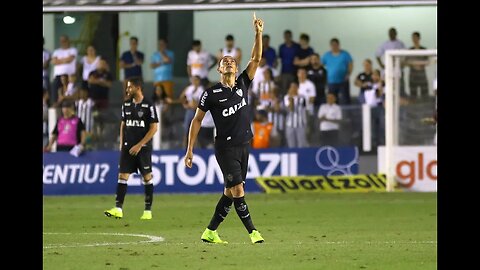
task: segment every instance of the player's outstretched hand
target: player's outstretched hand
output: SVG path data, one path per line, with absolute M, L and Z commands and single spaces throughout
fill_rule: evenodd
M 262 33 L 263 31 L 263 24 L 264 26 L 263 20 L 259 19 L 256 18 L 256 15 L 254 11 L 253 16 L 253 21 L 255 32 L 257 32 Z
M 192 168 L 193 154 L 193 152 L 191 151 L 187 151 L 187 154 L 186 152 L 184 163 L 185 161 L 185 166 L 189 167 L 187 168 Z

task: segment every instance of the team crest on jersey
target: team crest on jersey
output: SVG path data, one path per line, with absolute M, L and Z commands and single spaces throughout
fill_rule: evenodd
M 144 113 L 144 112 L 140 110 L 141 111 L 137 111 L 139 112 L 137 113 L 139 117 L 142 117 Z
M 243 92 L 242 89 L 238 89 L 236 92 L 241 98 L 243 96 Z

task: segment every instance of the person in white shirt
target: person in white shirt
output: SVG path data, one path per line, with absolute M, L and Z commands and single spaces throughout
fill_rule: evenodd
M 254 94 L 258 97 L 260 97 L 259 89 L 259 85 L 264 82 L 265 79 L 264 74 L 265 70 L 269 69 L 269 66 L 267 65 L 266 58 L 264 57 L 262 57 L 258 66 L 251 84 L 251 88 Z
M 194 40 L 192 43 L 192 50 L 188 51 L 187 62 L 187 71 L 189 78 L 196 76 L 200 77 L 202 86 L 206 89 L 209 85 L 210 81 L 209 83 L 208 74 L 210 69 L 214 67 L 217 63 L 215 56 L 206 51 L 202 49 L 201 40 Z
M 392 27 L 391 29 L 390 27 L 388 34 L 390 39 L 386 41 L 381 44 L 377 49 L 375 55 L 378 63 L 382 69 L 382 72 L 385 68 L 384 63 L 382 60 L 386 51 L 391 50 L 402 49 L 406 49 L 405 45 L 404 44 L 401 40 L 397 39 L 397 33 L 396 29 Z M 403 67 L 401 68 L 400 89 L 400 95 L 403 97 L 407 96 L 406 95 L 404 81 Z
M 335 146 L 339 146 L 339 137 L 340 123 L 342 120 L 342 112 L 340 106 L 336 104 L 336 96 L 332 93 L 327 93 L 327 103 L 321 105 L 318 112 L 318 118 L 320 122 L 320 141 L 321 145 Z
M 219 61 L 225 56 L 232 56 L 235 60 L 237 64 L 238 70 L 242 70 L 241 67 L 242 52 L 241 49 L 235 46 L 234 39 L 233 35 L 230 34 L 226 36 L 225 41 L 225 47 L 219 50 L 219 51 L 217 55 L 217 61 Z
M 315 120 L 314 104 L 316 95 L 316 88 L 313 82 L 307 79 L 307 72 L 305 67 L 301 67 L 297 69 L 297 74 L 299 85 L 298 94 L 304 97 L 307 103 L 306 106 L 307 113 L 307 117 L 306 136 L 309 143 L 313 145 L 314 134 L 316 129 L 315 126 L 316 121 Z
M 200 94 L 204 92 L 204 88 L 200 83 L 200 78 L 197 76 L 192 76 L 192 83 L 186 87 L 180 96 L 185 111 L 184 124 L 183 122 L 184 132 L 183 144 L 185 148 L 188 143 L 188 137 L 190 125 L 193 118 L 198 105 Z
M 51 62 L 54 66 L 53 72 L 55 77 L 52 89 L 53 89 L 51 98 L 52 102 L 56 102 L 58 97 L 56 92 L 61 85 L 60 78 L 61 75 L 71 75 L 76 73 L 76 66 L 77 62 L 76 60 L 78 53 L 77 49 L 75 47 L 71 47 L 69 37 L 66 35 L 62 35 L 60 38 L 60 48 L 56 49 L 53 53 Z
M 100 58 L 101 57 L 96 54 L 96 50 L 93 45 L 89 45 L 87 48 L 87 53 L 86 55 L 82 57 L 81 61 L 82 69 L 82 82 L 81 87 L 87 89 L 88 89 L 88 79 L 91 72 L 97 69 Z
M 292 82 L 288 91 L 287 95 L 284 96 L 284 104 L 287 112 L 286 117 L 286 126 L 285 135 L 288 147 L 291 148 L 297 148 L 308 147 L 305 128 L 307 123 L 306 116 L 306 100 L 303 95 L 299 95 L 298 90 L 298 82 Z

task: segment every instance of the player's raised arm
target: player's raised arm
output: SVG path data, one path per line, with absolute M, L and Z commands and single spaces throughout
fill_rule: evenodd
M 254 43 L 252 50 L 251 58 L 247 65 L 246 69 L 249 79 L 253 79 L 257 68 L 261 59 L 262 55 L 262 48 L 263 48 L 262 44 L 263 22 L 261 19 L 257 19 L 254 11 L 253 18 L 253 23 L 255 32 L 255 36 Z

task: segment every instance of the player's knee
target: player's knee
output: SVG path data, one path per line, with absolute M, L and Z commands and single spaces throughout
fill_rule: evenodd
M 147 173 L 149 174 L 143 175 L 143 182 L 145 185 L 153 183 L 152 182 L 153 176 L 151 173 Z
M 234 186 L 230 188 L 230 191 L 233 197 L 240 197 L 244 196 L 244 188 L 243 183 L 241 183 L 239 184 Z
M 118 178 L 120 180 L 127 181 L 129 178 L 130 174 L 128 173 L 119 173 Z

